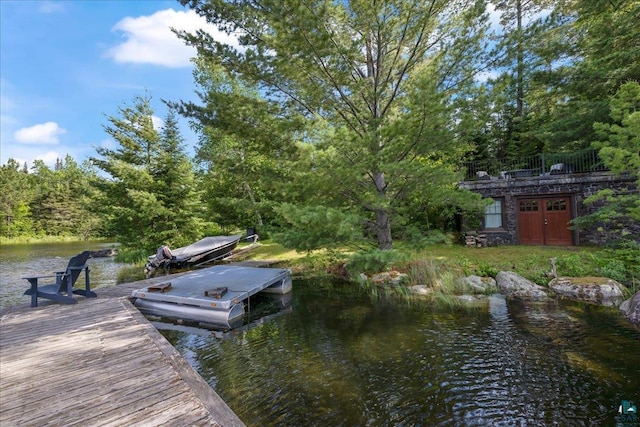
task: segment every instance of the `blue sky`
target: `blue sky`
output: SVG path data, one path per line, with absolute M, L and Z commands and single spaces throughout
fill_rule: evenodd
M 34 159 L 43 159 L 48 166 L 53 166 L 57 158 L 64 158 L 68 153 L 80 163 L 94 154 L 97 146 L 115 146 L 103 129 L 107 122 L 107 115 L 118 115 L 118 107 L 132 103 L 135 96 L 150 94 L 158 124 L 168 111 L 161 100 L 195 100 L 190 58 L 196 54 L 169 31 L 169 26 L 186 29 L 204 28 L 216 32 L 201 19 L 174 0 L 85 0 L 61 1 L 0 0 L 0 163 L 5 165 L 9 157 L 31 166 Z M 181 130 L 190 154 L 197 137 L 189 130 L 187 121 L 181 119 Z
M 0 0 L 0 163 L 5 164 L 10 157 L 31 167 L 33 159 L 40 159 L 50 166 L 55 165 L 56 159 L 70 155 L 80 163 L 96 153 L 95 148 L 101 146 L 116 147 L 115 143 L 104 131 L 108 115 L 118 115 L 118 107 L 131 103 L 136 95 L 150 94 L 158 126 L 167 111 L 161 100 L 196 100 L 190 58 L 196 54 L 172 33 L 169 27 L 192 31 L 202 28 L 236 46 L 233 40 L 217 31 L 194 13 L 173 0 Z M 187 121 L 180 118 L 181 130 L 190 155 L 198 138 L 189 128 Z

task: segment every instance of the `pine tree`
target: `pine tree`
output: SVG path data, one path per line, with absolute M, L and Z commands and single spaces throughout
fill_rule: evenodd
M 29 205 L 33 194 L 33 186 L 32 177 L 29 176 L 28 171 L 15 160 L 10 158 L 5 165 L 0 166 L 0 188 L 2 188 L 2 196 L 0 199 L 0 236 L 13 238 L 18 237 L 32 236 L 34 234 L 33 223 L 33 219 Z
M 170 114 L 162 136 L 153 126 L 150 98 L 137 96 L 131 106 L 126 105 L 119 108 L 119 116 L 109 116 L 105 131 L 119 144 L 116 149 L 101 147 L 96 150 L 100 157 L 92 158 L 93 163 L 108 176 L 97 180 L 97 185 L 101 192 L 101 197 L 98 203 L 108 221 L 108 229 L 122 245 L 124 256 L 140 259 L 161 244 L 173 246 L 192 240 L 201 232 L 194 200 L 197 199 L 190 164 L 184 155 L 176 122 Z
M 555 33 L 559 42 L 550 44 L 555 50 L 556 67 L 544 75 L 557 100 L 551 115 L 541 129 L 547 136 L 548 141 L 557 149 L 576 149 L 588 147 L 599 138 L 593 126 L 594 122 L 613 123 L 609 113 L 609 102 L 623 84 L 630 81 L 640 81 L 640 28 L 638 21 L 640 14 L 640 2 L 633 0 L 598 1 L 588 0 L 572 0 L 558 3 L 567 18 L 562 26 Z
M 610 103 L 610 116 L 612 123 L 595 123 L 594 128 L 600 140 L 593 143 L 594 147 L 598 149 L 600 157 L 608 168 L 618 174 L 630 174 L 635 180 L 635 186 L 631 186 L 620 191 L 605 189 L 586 199 L 583 203 L 590 204 L 605 200 L 593 214 L 574 220 L 574 224 L 581 228 L 591 227 L 595 225 L 607 224 L 620 240 L 625 241 L 636 249 L 639 249 L 640 233 L 640 162 L 640 84 L 636 82 L 629 82 L 622 85 Z
M 150 190 L 153 180 L 149 171 L 151 149 L 158 144 L 159 136 L 153 126 L 150 98 L 136 97 L 132 106 L 125 105 L 119 108 L 120 117 L 108 116 L 109 125 L 105 125 L 104 129 L 119 146 L 115 149 L 98 147 L 96 151 L 100 157 L 93 157 L 92 162 L 107 175 L 95 182 L 101 191 L 99 203 L 102 215 L 107 219 L 108 230 L 121 244 L 124 250 L 138 248 L 146 253 L 152 249 L 149 239 L 149 233 L 154 223 L 155 212 L 162 207 Z M 142 258 L 143 253 L 137 255 Z
M 322 148 L 314 175 L 325 174 L 327 179 L 314 180 L 316 196 L 327 194 L 322 202 L 339 209 L 352 208 L 373 233 L 380 249 L 392 248 L 392 225 L 397 203 L 426 176 L 424 165 L 435 159 L 441 160 L 446 147 L 454 146 L 442 123 L 445 116 L 452 115 L 451 105 L 452 92 L 471 80 L 476 70 L 475 61 L 479 52 L 479 37 L 484 30 L 484 3 L 446 0 L 354 1 L 343 2 L 280 0 L 250 1 L 180 0 L 210 21 L 227 31 L 241 33 L 242 52 L 202 34 L 179 33 L 187 42 L 197 47 L 200 57 L 221 64 L 230 75 L 255 85 L 268 103 L 276 105 L 290 117 L 297 113 L 306 119 L 328 124 L 334 131 L 334 137 L 320 141 Z M 424 162 L 412 162 L 420 156 Z
M 156 212 L 156 219 L 152 233 L 158 242 L 168 242 L 175 246 L 182 246 L 190 243 L 200 238 L 205 222 L 201 216 L 203 211 L 203 205 L 201 199 L 201 193 L 198 189 L 198 181 L 191 162 L 184 151 L 184 140 L 180 133 L 176 116 L 174 111 L 170 109 L 165 118 L 157 149 L 153 150 L 152 160 L 150 170 L 154 183 L 153 190 L 163 209 Z

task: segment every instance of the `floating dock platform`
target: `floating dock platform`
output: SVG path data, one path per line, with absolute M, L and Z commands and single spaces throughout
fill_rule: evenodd
M 167 281 L 132 291 L 131 296 L 135 298 L 135 306 L 144 314 L 172 319 L 194 321 L 224 328 L 233 328 L 242 325 L 245 309 L 244 301 L 260 292 L 283 294 L 291 292 L 292 288 L 291 272 L 287 269 L 246 267 L 246 266 L 219 265 L 193 272 L 187 276 L 175 277 L 167 276 Z

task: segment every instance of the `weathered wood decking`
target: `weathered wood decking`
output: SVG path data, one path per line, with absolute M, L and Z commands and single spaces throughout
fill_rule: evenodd
M 35 309 L 27 308 L 12 310 L 0 318 L 0 426 L 124 426 L 160 426 L 243 426 L 242 422 L 206 382 L 133 306 L 125 296 L 142 284 L 138 283 L 97 289 L 98 299 L 79 298 L 80 303 L 75 305 L 48 304 Z

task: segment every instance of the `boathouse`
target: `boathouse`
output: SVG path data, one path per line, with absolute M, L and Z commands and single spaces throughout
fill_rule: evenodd
M 509 160 L 492 159 L 482 162 L 470 162 L 465 164 L 466 176 L 460 187 L 480 194 L 485 198 L 489 198 L 493 201 L 486 209 L 478 230 L 467 230 L 481 237 L 479 241 L 489 245 L 513 244 L 530 245 L 571 245 L 602 244 L 613 238 L 605 223 L 583 230 L 572 230 L 570 221 L 577 217 L 589 215 L 603 204 L 584 204 L 585 199 L 603 189 L 610 189 L 617 193 L 638 192 L 633 175 L 617 176 L 605 168 L 593 149 L 577 153 L 554 155 L 541 155 Z M 640 234 L 640 224 L 625 224 L 631 233 Z

